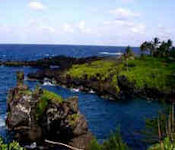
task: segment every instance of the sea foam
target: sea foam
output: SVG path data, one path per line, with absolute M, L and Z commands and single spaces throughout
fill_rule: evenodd
M 0 127 L 4 127 L 5 126 L 5 122 L 4 117 L 3 119 L 0 115 Z
M 115 55 L 120 56 L 124 53 L 118 52 L 114 53 L 106 52 L 100 52 L 100 54 L 105 55 Z

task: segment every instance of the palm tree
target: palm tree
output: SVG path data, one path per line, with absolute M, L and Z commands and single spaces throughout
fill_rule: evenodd
M 145 42 L 141 44 L 140 48 L 142 52 L 147 51 L 149 51 L 151 56 L 153 56 L 154 48 L 154 44 L 152 42 L 148 42 L 146 40 Z
M 171 48 L 173 44 L 172 40 L 170 39 L 168 39 L 167 44 L 168 47 Z
M 133 55 L 133 54 L 132 50 L 130 46 L 127 46 L 125 50 L 125 54 L 124 55 L 126 60 L 127 70 L 128 72 L 128 58 Z
M 143 53 L 144 52 L 148 50 L 147 47 L 147 42 L 145 42 L 141 44 L 140 49 Z
M 153 42 L 156 47 L 160 44 L 160 42 L 159 38 L 155 37 L 154 40 L 154 42 Z
M 129 56 L 132 56 L 133 54 L 132 50 L 130 46 L 127 46 L 125 50 L 125 54 Z
M 167 55 L 170 55 L 171 49 L 172 51 L 173 43 L 171 39 L 168 39 L 167 44 L 168 52 L 167 50 Z
M 172 47 L 170 51 L 170 56 L 175 58 L 175 47 Z
M 159 38 L 156 37 L 154 38 L 152 44 L 153 42 L 153 52 L 152 52 L 154 56 L 157 56 L 158 54 L 158 49 L 160 42 Z

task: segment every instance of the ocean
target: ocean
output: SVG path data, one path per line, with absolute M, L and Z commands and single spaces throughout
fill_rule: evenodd
M 74 57 L 80 57 L 97 56 L 116 55 L 118 54 L 116 53 L 120 53 L 124 52 L 125 48 L 126 47 L 107 46 L 94 46 L 68 45 L 25 45 L 15 44 L 17 45 L 11 44 L 1 44 L 0 47 L 0 59 L 3 60 L 36 60 L 45 57 L 51 57 L 61 55 L 69 56 Z M 133 47 L 133 51 L 138 54 L 139 54 L 139 48 L 137 47 Z
M 163 111 L 164 105 L 156 101 L 150 102 L 140 98 L 135 99 L 131 99 L 123 101 L 116 101 L 116 102 L 101 98 L 95 94 L 91 93 L 86 93 L 68 89 L 58 86 L 50 86 L 46 84 L 42 85 L 42 87 L 55 92 L 59 94 L 64 98 L 72 96 L 78 96 L 79 100 L 79 106 L 80 110 L 85 116 L 88 122 L 89 128 L 92 133 L 96 136 L 99 142 L 103 142 L 110 134 L 113 131 L 119 126 L 121 133 L 124 140 L 132 149 L 137 150 L 146 150 L 148 145 L 143 142 L 142 136 L 139 132 L 145 127 L 145 118 L 152 118 L 157 116 L 158 111 Z M 98 46 L 86 46 L 46 45 L 0 45 L 0 61 L 11 60 L 35 60 L 46 57 L 50 57 L 54 56 L 61 55 L 76 57 L 100 56 L 113 55 L 124 52 L 125 47 Z M 0 66 L 0 136 L 3 136 L 8 142 L 12 137 L 6 128 L 5 124 L 6 112 L 7 107 L 6 104 L 6 99 L 8 92 L 8 90 L 16 85 L 16 71 L 24 71 L 26 74 L 30 72 L 34 72 L 38 70 L 37 68 L 25 67 L 12 67 Z M 26 84 L 28 84 L 30 88 L 34 88 L 37 82 L 28 81 L 26 80 Z M 135 53 L 139 54 L 139 48 L 133 48 Z

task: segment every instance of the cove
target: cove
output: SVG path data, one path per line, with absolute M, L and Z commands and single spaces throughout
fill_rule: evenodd
M 57 86 L 42 86 L 42 87 L 57 93 L 65 98 L 72 96 L 79 96 L 79 106 L 80 110 L 85 116 L 88 122 L 89 127 L 90 131 L 95 135 L 100 142 L 101 142 L 109 136 L 110 132 L 114 131 L 118 127 L 120 127 L 121 133 L 124 140 L 133 149 L 145 150 L 149 146 L 142 141 L 142 136 L 139 131 L 144 128 L 144 120 L 147 118 L 152 118 L 157 116 L 157 113 L 165 108 L 165 105 L 155 101 L 153 102 L 147 101 L 144 99 L 136 98 L 138 99 L 130 99 L 123 101 L 118 101 L 116 102 L 107 100 L 99 97 L 95 94 L 91 94 L 80 92 L 75 92 L 68 89 Z M 36 71 L 36 69 L 28 67 L 0 67 L 0 135 L 4 137 L 8 140 L 10 136 L 5 127 L 6 105 L 6 99 L 7 93 L 10 88 L 15 86 L 16 82 L 16 71 L 24 71 L 26 74 L 30 72 Z M 30 88 L 32 88 L 37 84 L 34 82 L 26 81 Z

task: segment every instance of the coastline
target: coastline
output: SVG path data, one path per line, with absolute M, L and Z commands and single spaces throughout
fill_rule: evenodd
M 111 78 L 107 78 L 103 81 L 104 80 L 100 81 L 97 77 L 88 78 L 84 76 L 80 77 L 76 77 L 71 76 L 72 72 L 71 71 L 70 75 L 64 75 L 72 69 L 72 67 L 68 67 L 70 68 L 58 69 L 51 69 L 41 70 L 35 73 L 32 73 L 28 74 L 28 79 L 31 80 L 38 80 L 43 83 L 44 82 L 44 78 L 48 78 L 49 79 L 51 83 L 71 89 L 73 88 L 78 89 L 81 91 L 88 92 L 93 91 L 98 95 L 104 98 L 106 98 L 112 100 L 123 100 L 127 98 L 140 97 L 145 98 L 149 100 L 160 100 L 164 99 L 165 101 L 170 102 L 172 97 L 174 93 L 169 92 L 152 87 L 146 86 L 142 88 L 137 88 L 134 82 L 128 80 L 128 78 L 124 75 L 117 75 L 116 78 L 116 82 L 115 80 L 117 87 L 121 90 L 117 93 L 116 90 L 115 86 L 110 86 L 112 85 Z M 103 65 L 103 59 L 104 60 L 108 62 L 109 61 L 119 61 L 119 58 L 115 59 L 110 57 L 105 57 L 107 58 L 102 58 L 88 62 L 83 63 L 79 64 L 71 64 L 71 66 L 81 67 L 84 63 L 88 68 L 92 68 L 91 67 L 94 62 L 102 61 L 101 65 Z M 104 66 L 99 66 L 102 67 Z M 131 68 L 132 70 L 132 65 Z

